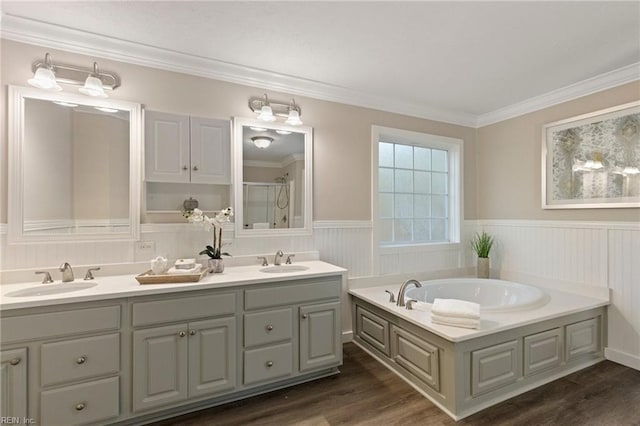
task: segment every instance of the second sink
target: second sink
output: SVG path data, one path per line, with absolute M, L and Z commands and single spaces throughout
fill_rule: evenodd
M 309 270 L 309 266 L 299 265 L 288 265 L 277 265 L 261 268 L 259 272 L 270 273 L 278 273 L 299 272 Z
M 98 284 L 95 282 L 67 282 L 69 283 L 57 284 L 44 284 L 13 291 L 6 294 L 5 297 L 28 297 L 52 295 L 78 291 L 91 288 Z

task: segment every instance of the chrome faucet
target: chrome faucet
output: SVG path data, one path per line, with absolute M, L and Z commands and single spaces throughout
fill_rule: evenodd
M 398 293 L 397 302 L 396 300 L 396 305 L 400 307 L 404 307 L 405 306 L 405 302 L 404 300 L 405 296 L 405 292 L 408 286 L 412 284 L 417 288 L 422 287 L 421 283 L 418 281 L 414 279 L 409 279 L 402 284 Z
M 74 281 L 74 276 L 73 271 L 69 263 L 65 262 L 60 266 L 59 271 L 62 272 L 62 282 L 69 282 Z
M 283 258 L 284 254 L 282 250 L 278 250 L 275 254 L 274 259 L 274 265 L 279 266 L 277 265 L 281 265 L 281 259 Z

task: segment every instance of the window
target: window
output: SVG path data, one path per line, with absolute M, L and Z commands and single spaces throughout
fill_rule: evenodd
M 372 168 L 374 179 L 373 202 L 373 214 L 378 243 L 382 246 L 408 245 L 459 242 L 460 194 L 460 153 L 462 141 L 446 137 L 373 126 L 374 161 Z

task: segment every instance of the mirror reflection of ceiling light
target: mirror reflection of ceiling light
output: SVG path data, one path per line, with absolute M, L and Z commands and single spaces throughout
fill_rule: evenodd
M 267 131 L 267 128 L 260 127 L 254 126 L 250 126 L 250 129 L 258 132 L 262 132 Z
M 256 147 L 260 149 L 265 149 L 269 147 L 273 141 L 273 138 L 264 136 L 256 136 L 251 138 L 251 139 Z
M 118 109 L 103 107 L 95 107 L 95 109 L 96 109 L 103 112 L 109 113 L 113 113 L 118 112 Z
M 288 135 L 292 133 L 291 131 L 285 130 L 276 130 L 276 133 L 283 135 Z
M 32 86 L 51 91 L 60 91 L 63 89 L 57 84 L 56 78 L 51 61 L 51 57 L 49 53 L 46 53 L 44 63 L 37 66 L 33 78 L 29 79 L 28 82 Z
M 55 104 L 66 107 L 70 107 L 73 108 L 78 106 L 78 104 L 71 103 L 62 101 L 51 101 Z

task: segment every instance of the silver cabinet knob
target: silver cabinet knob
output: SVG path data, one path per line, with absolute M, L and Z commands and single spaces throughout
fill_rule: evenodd
M 79 364 L 84 364 L 86 361 L 86 356 L 79 356 L 81 357 L 77 358 L 76 363 Z
M 188 170 L 188 168 L 185 164 L 182 168 L 182 170 Z
M 269 368 L 273 367 L 274 364 L 273 361 L 267 361 L 266 364 L 267 367 Z
M 269 324 L 266 326 L 266 330 L 268 331 L 272 331 L 274 329 L 273 325 Z
M 75 407 L 75 408 L 77 411 L 81 411 L 86 408 L 86 403 L 82 402 L 83 403 L 78 403 Z
M 190 336 L 192 336 L 196 335 L 197 331 L 198 330 L 190 330 L 189 332 Z
M 306 314 L 302 314 L 302 319 L 307 319 L 308 315 Z
M 180 331 L 178 334 L 178 336 L 182 338 L 183 337 L 185 337 L 187 333 L 184 331 Z
M 10 363 L 13 366 L 17 365 L 21 362 L 21 358 L 15 358 L 11 360 Z
M 193 170 L 196 171 L 198 171 L 198 166 L 193 166 Z

